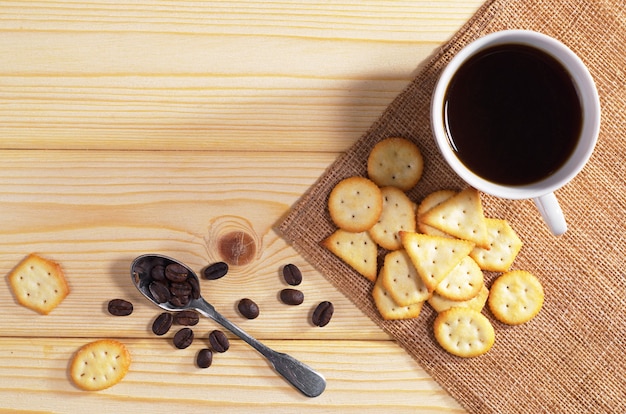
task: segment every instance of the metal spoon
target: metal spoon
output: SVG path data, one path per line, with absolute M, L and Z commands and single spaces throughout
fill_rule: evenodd
M 139 291 L 148 299 L 162 309 L 173 312 L 192 309 L 207 317 L 212 319 L 253 347 L 266 358 L 277 372 L 296 388 L 308 397 L 317 397 L 325 390 L 326 382 L 323 376 L 306 365 L 287 354 L 276 352 L 255 339 L 217 312 L 214 307 L 205 300 L 199 293 L 199 288 L 194 297 L 186 305 L 178 307 L 173 305 L 169 302 L 160 303 L 153 295 L 150 289 L 150 285 L 153 281 L 151 274 L 152 268 L 157 265 L 167 266 L 174 263 L 184 267 L 188 273 L 188 277 L 198 286 L 198 277 L 189 267 L 178 261 L 166 256 L 153 254 L 139 256 L 131 264 L 131 279 Z

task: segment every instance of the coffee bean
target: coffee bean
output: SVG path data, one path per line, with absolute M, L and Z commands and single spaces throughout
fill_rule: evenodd
M 286 288 L 288 289 L 283 289 L 280 293 L 280 298 L 283 303 L 290 305 L 300 305 L 304 300 L 304 294 L 300 291 L 296 289 Z
M 165 303 L 169 301 L 171 297 L 171 294 L 168 286 L 163 282 L 157 281 L 153 281 L 149 286 L 150 292 L 154 300 L 158 303 Z
M 176 347 L 180 349 L 184 349 L 188 347 L 192 344 L 194 337 L 194 333 L 192 329 L 188 328 L 181 328 L 174 336 L 173 342 Z
M 155 319 L 152 325 L 152 330 L 155 335 L 161 336 L 167 333 L 171 327 L 173 322 L 174 318 L 172 314 L 167 312 L 163 312 Z
M 216 262 L 205 268 L 203 272 L 204 278 L 211 280 L 215 280 L 220 278 L 224 276 L 228 273 L 229 267 L 227 263 L 223 262 Z
M 175 307 L 180 308 L 187 306 L 191 300 L 191 296 L 171 296 L 169 303 Z
M 301 272 L 297 266 L 293 264 L 288 264 L 283 267 L 283 277 L 286 283 L 292 286 L 298 286 L 302 281 L 302 276 Z
M 211 366 L 212 362 L 213 353 L 212 353 L 211 349 L 205 348 L 198 352 L 196 360 L 197 366 L 200 368 L 207 368 Z
M 150 274 L 152 278 L 152 279 L 156 280 L 161 281 L 165 280 L 165 266 L 161 265 L 156 265 L 151 269 Z
M 191 287 L 191 295 L 192 299 L 198 299 L 200 296 L 200 288 L 198 279 L 194 277 L 189 277 L 187 281 Z
M 226 352 L 229 348 L 229 340 L 223 332 L 219 330 L 213 330 L 209 335 L 209 341 L 213 350 L 220 353 Z
M 184 311 L 177 312 L 173 318 L 175 323 L 179 325 L 192 326 L 198 324 L 199 320 L 199 315 L 196 311 L 190 310 L 182 310 Z
M 334 307 L 332 303 L 328 301 L 320 302 L 314 311 L 312 317 L 312 323 L 319 327 L 323 327 L 327 325 L 330 321 L 333 315 L 334 311 Z
M 180 264 L 176 263 L 171 263 L 166 266 L 165 270 L 165 274 L 166 278 L 173 282 L 184 282 L 188 277 L 188 271 L 185 267 Z
M 169 286 L 171 294 L 178 297 L 189 296 L 190 296 L 192 292 L 192 288 L 190 284 L 186 282 L 171 282 Z
M 248 298 L 244 298 L 239 301 L 238 305 L 238 309 L 241 314 L 248 319 L 256 319 L 259 315 L 259 310 L 258 306 L 255 302 Z
M 109 301 L 108 306 L 108 310 L 111 315 L 118 316 L 125 316 L 130 315 L 133 311 L 133 304 L 123 299 L 114 299 Z

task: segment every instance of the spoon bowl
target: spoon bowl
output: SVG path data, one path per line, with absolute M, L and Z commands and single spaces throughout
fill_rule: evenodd
M 322 375 L 303 363 L 288 355 L 271 349 L 252 337 L 240 328 L 217 312 L 214 307 L 201 296 L 199 280 L 194 271 L 183 263 L 166 256 L 154 254 L 148 254 L 137 257 L 131 264 L 131 279 L 136 288 L 149 300 L 163 310 L 174 312 L 191 309 L 213 320 L 250 345 L 265 357 L 273 368 L 291 384 L 306 396 L 311 397 L 319 396 L 325 389 L 326 381 Z

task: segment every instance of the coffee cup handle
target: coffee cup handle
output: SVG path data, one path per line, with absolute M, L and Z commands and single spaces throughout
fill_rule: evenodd
M 549 193 L 533 199 L 535 204 L 548 227 L 553 234 L 557 236 L 561 235 L 567 231 L 567 226 L 563 212 L 554 193 Z

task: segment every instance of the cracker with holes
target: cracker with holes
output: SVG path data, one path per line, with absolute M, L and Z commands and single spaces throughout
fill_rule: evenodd
M 474 247 L 474 243 L 464 240 L 433 236 L 409 232 L 400 232 L 402 243 L 418 273 L 429 291 L 433 291 L 452 269 L 465 258 Z
M 537 315 L 542 307 L 544 299 L 544 291 L 539 279 L 529 272 L 521 270 L 514 270 L 501 275 L 492 283 L 488 300 L 488 305 L 492 313 L 498 320 L 506 324 L 513 325 L 518 325 L 529 321 Z
M 468 300 L 476 296 L 484 285 L 484 276 L 482 271 L 476 262 L 468 256 L 463 258 L 461 262 L 451 270 L 437 286 L 435 290 L 441 296 L 448 299 L 458 301 Z
M 415 303 L 427 300 L 431 295 L 428 289 L 424 284 L 405 250 L 397 250 L 387 253 L 385 256 L 383 266 L 380 272 L 379 277 L 383 286 L 397 304 L 401 306 L 408 306 Z
M 57 263 L 33 253 L 24 258 L 8 275 L 8 281 L 11 289 L 18 303 L 43 315 L 49 314 L 55 308 L 63 301 L 70 291 L 61 266 Z
M 388 250 L 396 250 L 402 247 L 401 241 L 399 235 L 399 231 L 409 231 L 414 232 L 416 229 L 416 206 L 403 191 L 395 187 L 388 186 L 381 188 L 383 203 L 382 212 L 377 222 L 369 231 L 370 235 L 378 245 Z
M 105 339 L 92 342 L 85 345 L 78 350 L 72 359 L 70 365 L 70 376 L 75 385 L 83 390 L 90 391 L 99 391 L 110 387 L 120 382 L 128 372 L 131 362 L 130 354 L 124 344 L 115 340 Z
M 473 242 L 478 246 L 488 249 L 489 247 L 486 224 L 479 192 L 475 189 L 470 187 L 464 190 L 439 204 L 420 216 L 420 221 L 455 237 Z
M 404 306 L 397 304 L 387 289 L 383 286 L 382 277 L 378 277 L 376 282 L 372 290 L 372 296 L 376 307 L 383 319 L 388 320 L 399 320 L 417 318 L 421 311 L 424 302 L 419 302 Z M 384 272 L 384 267 L 380 270 Z
M 332 190 L 329 196 L 328 203 L 329 212 L 332 220 L 336 226 L 347 231 L 354 232 L 360 232 L 368 230 L 377 222 L 382 211 L 383 203 L 382 194 L 380 188 L 373 182 L 366 178 L 358 176 L 353 176 L 340 181 Z
M 453 307 L 467 307 L 479 312 L 483 310 L 488 298 L 489 292 L 488 288 L 483 283 L 483 286 L 477 295 L 468 300 L 462 301 L 454 301 L 443 297 L 435 291 L 428 300 L 429 305 L 437 312 L 440 313 Z
M 466 358 L 479 356 L 484 354 L 491 349 L 495 341 L 495 332 L 493 327 L 489 320 L 481 313 L 469 308 L 451 308 L 438 314 L 434 322 L 434 335 L 440 346 L 450 353 L 457 356 Z
M 406 139 L 397 137 L 393 137 L 382 140 L 375 145 L 368 156 L 367 165 L 368 177 L 381 187 L 390 186 L 396 187 L 404 191 L 408 191 L 418 183 L 422 175 L 424 164 L 423 158 L 420 150 L 414 143 Z
M 321 242 L 321 245 L 330 251 L 370 281 L 375 281 L 377 276 L 377 245 L 370 236 L 367 231 L 356 233 L 349 232 L 338 228 L 335 232 Z
M 438 190 L 427 195 L 418 206 L 417 213 L 417 227 L 420 232 L 425 234 L 446 237 L 453 237 L 446 233 L 423 222 L 420 218 L 421 216 L 433 208 L 457 194 L 457 192 L 453 190 Z
M 519 252 L 523 243 L 506 220 L 487 218 L 486 223 L 489 245 L 489 249 L 477 247 L 469 254 L 478 264 L 484 270 L 491 271 L 504 272 L 508 271 Z

